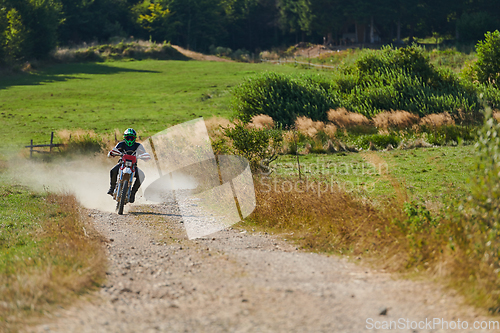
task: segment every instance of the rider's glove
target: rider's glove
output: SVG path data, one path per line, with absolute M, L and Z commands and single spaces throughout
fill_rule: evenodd
M 121 154 L 121 153 L 118 149 L 114 148 L 113 147 L 113 151 L 112 149 L 108 154 L 108 157 L 120 156 Z
M 148 153 L 144 153 L 140 155 L 139 154 L 138 158 L 143 160 L 147 161 L 151 158 L 149 154 Z

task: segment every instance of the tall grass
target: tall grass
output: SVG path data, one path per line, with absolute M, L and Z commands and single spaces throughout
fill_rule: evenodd
M 393 225 L 392 221 L 399 220 L 404 220 L 404 213 L 398 204 L 398 200 L 387 202 L 385 206 L 376 207 L 364 200 L 345 192 L 330 179 L 304 181 L 274 178 L 261 178 L 256 181 L 257 207 L 253 214 L 249 217 L 249 222 L 253 225 L 277 232 L 284 233 L 303 247 L 310 250 L 342 254 L 396 256 L 398 257 L 392 265 L 394 269 L 400 269 L 423 259 L 414 259 L 407 251 L 402 251 L 406 245 L 406 236 L 398 226 Z
M 109 148 L 114 144 L 111 140 L 103 138 L 102 136 L 98 135 L 92 130 L 83 130 L 80 129 L 76 130 L 62 130 L 58 131 L 57 135 L 59 138 L 61 143 L 64 145 L 61 151 L 64 155 L 97 153 L 102 152 L 105 148 Z

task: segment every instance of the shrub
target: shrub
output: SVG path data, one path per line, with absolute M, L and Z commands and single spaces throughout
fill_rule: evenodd
M 238 118 L 244 122 L 249 122 L 254 115 L 264 114 L 270 116 L 278 123 L 287 126 L 293 125 L 297 116 L 305 116 L 317 121 L 326 121 L 326 111 L 336 106 L 337 102 L 332 97 L 324 87 L 329 84 L 314 77 L 296 76 L 289 76 L 273 73 L 266 73 L 249 80 L 236 88 L 234 91 L 235 98 L 234 103 Z
M 472 191 L 470 201 L 473 206 L 474 214 L 478 224 L 482 224 L 490 228 L 489 233 L 489 240 L 493 239 L 500 231 L 499 216 L 500 218 L 500 124 L 495 122 L 489 113 L 485 125 L 481 131 L 476 145 L 479 153 L 479 159 L 477 167 L 478 175 L 472 181 Z M 500 242 L 499 245 L 499 252 L 500 250 Z
M 247 62 L 250 61 L 250 52 L 245 49 L 239 49 L 235 51 L 229 56 L 234 60 L 241 61 Z
M 381 112 L 388 110 L 404 110 L 422 116 L 432 113 L 438 113 L 446 111 L 456 111 L 460 109 L 470 113 L 475 112 L 479 109 L 477 90 L 471 83 L 460 81 L 455 73 L 449 70 L 434 68 L 422 47 L 411 46 L 406 48 L 397 49 L 385 48 L 379 51 L 366 51 L 350 66 L 345 66 L 340 74 L 334 75 L 331 92 L 342 107 L 354 112 L 363 114 L 368 117 L 372 117 Z
M 405 48 L 393 49 L 389 47 L 385 47 L 380 51 L 366 51 L 355 63 L 355 68 L 361 73 L 365 75 L 372 75 L 386 72 L 388 70 L 392 70 L 399 69 L 413 76 L 421 77 L 423 82 L 429 82 L 436 78 L 434 67 L 430 64 L 429 57 L 425 54 L 425 50 L 418 46 L 413 45 Z
M 283 138 L 281 131 L 269 129 L 259 130 L 252 128 L 246 128 L 243 124 L 239 123 L 232 127 L 228 127 L 223 130 L 224 133 L 231 141 L 232 148 L 235 153 L 247 159 L 250 163 L 251 168 L 255 171 L 262 168 L 266 169 L 272 161 L 276 160 L 278 152 L 282 149 Z
M 235 90 L 235 107 L 238 118 L 247 123 L 253 115 L 264 114 L 271 116 L 277 123 L 287 126 L 291 126 L 297 117 L 304 116 L 314 121 L 326 121 L 325 113 L 330 109 L 339 109 L 344 110 L 342 117 L 354 118 L 354 114 L 362 115 L 367 119 L 374 118 L 380 113 L 390 110 L 403 110 L 416 116 L 411 120 L 407 115 L 407 121 L 415 121 L 417 116 L 423 117 L 427 115 L 448 112 L 453 116 L 461 118 L 461 124 L 478 122 L 481 118 L 479 111 L 485 104 L 496 108 L 500 103 L 500 94 L 497 90 L 486 85 L 479 85 L 469 80 L 462 80 L 451 70 L 434 67 L 422 48 L 416 46 L 394 49 L 387 47 L 379 51 L 364 51 L 352 65 L 344 65 L 340 70 L 333 73 L 329 79 L 325 76 L 295 76 L 267 73 L 245 83 Z M 344 125 L 334 123 L 340 127 Z
M 479 133 L 479 137 L 476 144 L 478 155 L 478 160 L 475 171 L 471 180 L 471 195 L 458 206 L 459 215 L 455 216 L 447 232 L 450 237 L 450 247 L 460 256 L 456 263 L 461 267 L 454 272 L 456 279 L 464 281 L 471 286 L 469 290 L 474 298 L 489 306 L 497 313 L 500 306 L 500 296 L 494 292 L 500 285 L 500 243 L 497 238 L 500 232 L 500 124 L 495 122 L 488 110 L 486 116 L 487 121 Z
M 482 85 L 477 85 L 477 89 L 480 100 L 485 104 L 491 108 L 496 109 L 500 108 L 500 89 L 497 89 L 494 85 L 488 84 L 480 84 Z
M 500 64 L 498 60 L 500 57 L 500 32 L 496 30 L 497 31 L 485 33 L 485 41 L 479 41 L 476 47 L 478 59 L 474 66 L 477 74 L 477 78 L 480 83 L 492 83 L 497 89 L 500 88 Z

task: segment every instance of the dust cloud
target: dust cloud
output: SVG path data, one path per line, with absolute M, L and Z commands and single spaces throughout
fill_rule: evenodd
M 77 199 L 81 205 L 87 208 L 111 212 L 115 211 L 116 203 L 111 196 L 107 195 L 107 191 L 109 187 L 109 175 L 110 169 L 117 163 L 118 158 L 108 159 L 104 156 L 81 156 L 77 157 L 72 157 L 70 161 L 62 159 L 47 163 L 27 160 L 15 160 L 10 162 L 10 176 L 19 184 L 27 186 L 38 191 L 46 191 L 56 193 L 66 193 L 73 194 Z

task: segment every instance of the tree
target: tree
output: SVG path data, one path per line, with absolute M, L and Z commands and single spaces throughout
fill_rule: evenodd
M 138 21 L 141 26 L 152 35 L 149 35 L 155 40 L 170 40 L 173 36 L 173 32 L 174 28 L 169 19 L 171 17 L 171 13 L 169 9 L 164 9 L 161 4 L 156 4 L 150 3 L 147 9 L 147 12 L 143 14 L 139 14 Z
M 469 13 L 471 14 L 466 13 L 461 16 L 457 23 L 457 28 L 460 36 L 460 40 L 470 42 L 476 42 L 481 39 L 487 31 L 492 31 L 500 25 L 497 19 L 488 13 L 484 12 Z
M 174 40 L 189 49 L 208 50 L 209 46 L 215 43 L 221 36 L 225 34 L 224 25 L 225 22 L 224 11 L 220 0 L 164 0 L 159 2 L 171 12 L 171 21 L 174 27 Z
M 5 48 L 5 58 L 8 64 L 22 59 L 27 35 L 27 31 L 22 22 L 21 17 L 19 13 L 16 9 L 12 8 L 7 12 L 6 17 L 7 26 L 4 32 L 3 37 Z
M 16 13 L 11 19 L 18 20 L 17 25 L 21 24 L 24 28 L 25 35 L 23 37 L 22 53 L 24 58 L 44 58 L 56 47 L 58 39 L 57 31 L 58 27 L 61 22 L 61 3 L 57 0 L 27 0 L 23 1 L 9 0 L 5 0 L 6 8 L 15 9 Z
M 476 71 L 478 81 L 481 83 L 492 83 L 497 89 L 500 88 L 500 62 L 498 61 L 500 58 L 500 32 L 496 30 L 497 31 L 485 33 L 485 41 L 479 41 L 476 47 L 477 55 L 478 59 L 474 66 L 474 70 Z
M 64 18 L 62 23 L 59 28 L 60 42 L 64 44 L 87 42 L 96 40 L 103 41 L 107 41 L 110 37 L 119 36 L 129 36 L 137 31 L 136 21 L 138 16 L 133 9 L 137 2 L 124 0 L 59 0 L 62 4 L 62 10 Z
M 4 5 L 4 1 L 0 0 L 0 64 L 2 64 L 5 60 L 6 32 L 8 24 L 6 14 L 6 10 L 7 11 Z
M 295 34 L 296 43 L 298 42 L 297 37 L 297 33 L 300 32 L 302 36 L 302 41 L 304 41 L 304 33 L 312 30 L 311 26 L 312 22 L 311 4 L 309 0 L 280 0 L 276 3 L 279 10 L 279 21 L 281 29 L 286 33 L 291 33 Z
M 309 33 L 315 31 L 327 38 L 327 43 L 330 43 L 340 30 L 345 22 L 345 6 L 343 1 L 339 0 L 310 0 L 310 6 L 312 15 Z
M 228 39 L 230 44 L 233 49 L 246 48 L 251 50 L 264 49 L 278 45 L 279 41 L 280 26 L 279 21 L 279 9 L 275 0 L 225 0 L 223 2 L 227 18 L 226 29 L 228 33 Z

